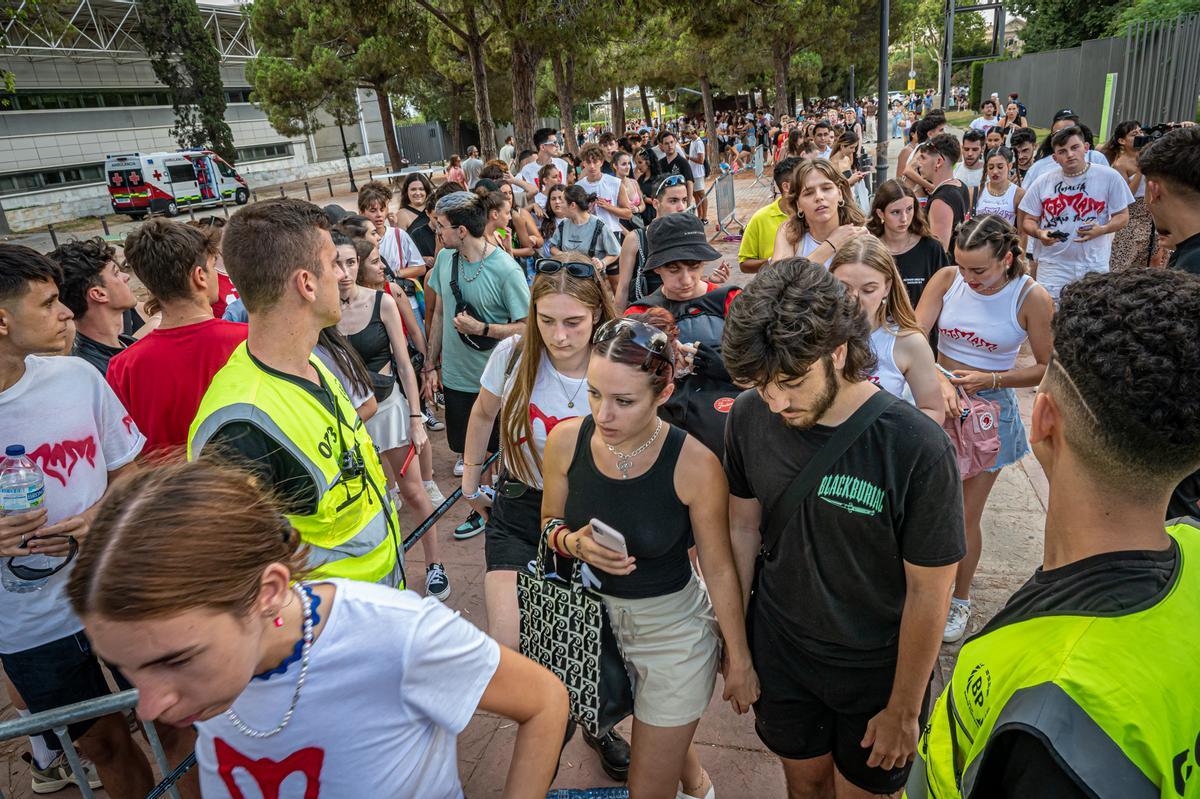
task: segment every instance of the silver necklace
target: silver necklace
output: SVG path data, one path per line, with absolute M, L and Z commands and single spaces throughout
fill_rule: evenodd
M 245 723 L 231 708 L 224 713 L 226 717 L 240 733 L 252 738 L 263 739 L 272 737 L 283 731 L 288 725 L 296 709 L 301 691 L 304 685 L 309 664 L 309 657 L 313 639 L 313 627 L 311 602 L 301 586 L 297 584 L 294 589 L 302 601 L 304 620 L 300 670 L 290 705 L 279 724 L 269 731 L 256 730 Z
M 565 384 L 561 375 L 551 362 L 551 370 L 555 376 L 556 380 L 559 384 L 564 396 L 566 395 L 566 391 Z M 567 407 L 572 410 L 575 406 L 574 400 L 582 386 L 584 381 L 580 381 L 576 388 L 574 393 L 568 398 Z
M 617 467 L 621 474 L 623 479 L 628 479 L 628 472 L 633 468 L 633 458 L 639 455 L 655 443 L 660 433 L 663 426 L 663 421 L 659 417 L 653 435 L 648 440 L 628 454 L 622 453 L 613 446 L 606 444 L 607 449 L 617 458 Z
M 469 277 L 464 274 L 464 281 L 468 283 L 474 282 L 481 275 L 487 255 L 487 249 L 488 243 L 485 241 L 481 257 L 478 263 L 478 267 L 474 275 Z M 473 262 L 464 258 L 464 260 L 468 266 L 475 262 Z

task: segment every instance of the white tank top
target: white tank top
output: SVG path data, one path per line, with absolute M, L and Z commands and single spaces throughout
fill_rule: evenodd
M 870 334 L 870 345 L 877 361 L 876 368 L 869 378 L 873 383 L 897 397 L 905 398 L 908 387 L 905 376 L 898 368 L 894 359 L 894 351 L 898 330 L 895 326 L 884 324 Z
M 806 232 L 803 237 L 797 249 L 797 256 L 806 258 L 820 246 L 824 242 L 819 242 L 813 238 L 809 232 Z M 822 262 L 825 267 L 828 268 L 832 260 L 833 255 L 831 255 L 826 260 Z
M 1018 186 L 1012 182 L 1004 195 L 997 197 L 992 194 L 986 184 L 981 188 L 977 198 L 974 217 L 981 217 L 985 215 L 994 215 L 1004 219 L 1015 226 L 1015 196 Z
M 965 365 L 987 371 L 1007 371 L 1014 365 L 1020 345 L 1027 339 L 1027 333 L 1017 320 L 1018 309 L 1034 282 L 1028 275 L 1012 280 L 999 292 L 993 295 L 982 295 L 971 289 L 959 274 L 943 297 L 943 306 L 938 322 L 939 352 Z

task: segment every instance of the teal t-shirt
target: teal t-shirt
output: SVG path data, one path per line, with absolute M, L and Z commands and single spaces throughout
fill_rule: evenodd
M 489 252 L 481 265 L 460 259 L 458 285 L 464 300 L 477 311 L 482 321 L 492 324 L 506 324 L 525 319 L 528 314 L 530 295 L 523 270 L 504 250 L 489 246 Z M 456 391 L 476 393 L 480 390 L 480 378 L 492 350 L 477 351 L 464 344 L 453 324 L 456 302 L 450 285 L 454 250 L 444 249 L 438 252 L 429 280 L 430 288 L 437 293 L 442 304 L 442 381 L 445 386 Z

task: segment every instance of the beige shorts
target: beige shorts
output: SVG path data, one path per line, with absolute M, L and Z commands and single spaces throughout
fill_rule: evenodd
M 660 727 L 677 727 L 692 723 L 702 716 L 711 700 L 719 667 L 720 647 L 718 628 L 708 596 L 695 574 L 681 591 L 659 597 L 632 599 L 604 596 L 615 635 L 633 683 L 634 697 L 634 716 L 641 722 Z

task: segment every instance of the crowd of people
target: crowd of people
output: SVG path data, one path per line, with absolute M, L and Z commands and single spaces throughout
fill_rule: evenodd
M 478 710 L 517 724 L 502 795 L 544 798 L 577 725 L 605 771 L 639 799 L 711 799 L 724 791 L 692 740 L 717 688 L 782 764 L 789 797 L 1190 796 L 1198 786 L 1200 709 L 1186 688 L 1200 679 L 1200 648 L 1186 631 L 1200 609 L 1200 404 L 1200 127 L 1146 136 L 1137 122 L 1121 122 L 1101 149 L 1071 109 L 1060 110 L 1040 143 L 1016 97 L 1004 110 L 992 98 L 961 135 L 931 105 L 921 108 L 893 178 L 869 189 L 862 148 L 875 126 L 873 102 L 776 120 L 764 113 L 720 118 L 722 161 L 734 170 L 748 147 L 768 150 L 777 197 L 749 219 L 737 257 L 746 284 L 736 286 L 706 227 L 707 141 L 691 122 L 580 132 L 578 159 L 563 157 L 564 130 L 541 129 L 523 153 L 509 140 L 496 161 L 454 159 L 437 185 L 422 173 L 360 187 L 356 213 L 280 197 L 191 223 L 151 218 L 115 247 L 101 239 L 67 242 L 48 254 L 0 243 L 0 441 L 21 445 L 46 476 L 41 509 L 0 517 L 0 568 L 44 582 L 35 590 L 0 590 L 0 653 L 10 698 L 21 714 L 47 710 L 136 686 L 139 718 L 155 722 L 172 764 L 194 750 L 199 768 L 178 783 L 182 796 L 462 797 L 455 740 Z M 632 736 L 584 722 L 570 675 L 552 672 L 527 639 L 529 580 L 579 580 L 600 603 L 631 698 Z M 1049 482 L 1042 565 L 993 619 L 972 622 L 972 585 L 986 540 L 985 508 L 1002 471 L 1032 452 Z M 122 799 L 147 795 L 155 778 L 120 714 L 71 725 L 91 783 Z M 459 577 L 444 568 L 446 546 L 483 534 L 485 622 L 478 626 L 445 606 Z M 406 569 L 403 532 L 432 517 L 454 486 L 472 511 L 452 532 L 422 524 L 423 576 Z M 34 791 L 54 791 L 74 778 L 53 735 L 30 739 Z M 967 637 L 940 697 L 933 679 L 942 645 Z M 434 474 L 433 433 L 458 457 L 451 476 Z M 1037 388 L 1027 429 L 1016 390 Z M 33 555 L 56 559 L 53 571 L 20 566 Z

